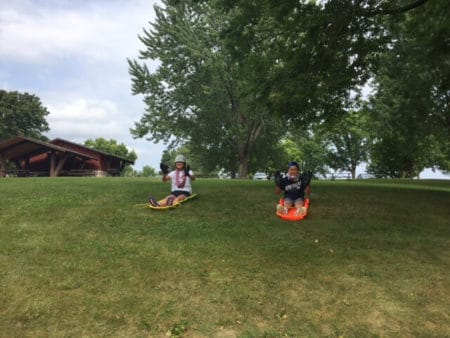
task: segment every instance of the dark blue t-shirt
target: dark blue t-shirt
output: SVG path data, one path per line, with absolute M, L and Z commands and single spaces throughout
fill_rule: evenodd
M 289 198 L 293 200 L 300 198 L 304 199 L 306 185 L 302 184 L 302 178 L 301 176 L 297 178 L 297 181 L 293 180 L 292 180 L 288 177 L 284 177 L 282 180 L 280 186 L 279 184 L 280 189 L 284 191 L 284 196 L 285 198 Z

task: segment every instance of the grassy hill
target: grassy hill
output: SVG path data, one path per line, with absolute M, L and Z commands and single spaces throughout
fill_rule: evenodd
M 200 196 L 176 209 L 162 212 L 136 206 L 147 201 L 149 195 L 162 197 L 169 192 L 169 184 L 142 178 L 8 178 L 0 180 L 0 337 L 67 336 L 220 337 L 342 336 L 349 337 L 380 336 L 450 336 L 450 181 L 369 180 L 365 181 L 313 181 L 310 212 L 306 219 L 297 223 L 282 221 L 275 216 L 276 197 L 272 182 L 197 180 L 193 188 Z

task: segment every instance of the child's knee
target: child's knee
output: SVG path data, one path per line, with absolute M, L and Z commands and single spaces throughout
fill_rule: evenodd
M 292 200 L 288 199 L 285 199 L 284 202 L 284 206 L 288 208 L 294 207 L 293 206 L 294 204 Z
M 184 195 L 180 195 L 176 198 L 176 202 L 178 202 L 182 201 L 187 197 Z
M 298 198 L 295 202 L 295 207 L 297 207 L 298 208 L 303 206 L 304 204 L 304 200 L 300 198 Z

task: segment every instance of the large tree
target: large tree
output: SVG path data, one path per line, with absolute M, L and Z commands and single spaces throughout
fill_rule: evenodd
M 363 162 L 368 160 L 368 155 L 370 148 L 369 142 L 370 138 L 368 116 L 362 111 L 350 111 L 338 122 L 330 126 L 323 126 L 324 131 L 323 136 L 327 143 L 328 153 L 328 165 L 335 170 L 342 170 L 351 172 L 352 179 L 355 179 L 357 166 Z
M 41 133 L 48 131 L 49 127 L 45 118 L 49 113 L 46 107 L 43 106 L 40 98 L 32 94 L 26 93 L 22 93 L 15 91 L 10 91 L 0 90 L 0 141 L 18 135 L 31 137 L 44 140 L 47 138 Z
M 148 111 L 132 131 L 135 136 L 142 137 L 148 135 L 154 141 L 180 139 L 191 143 L 213 160 L 219 160 L 221 155 L 229 161 L 231 170 L 234 163 L 238 163 L 239 176 L 244 177 L 261 138 L 270 131 L 273 140 L 286 132 L 280 128 L 280 120 L 287 130 L 294 124 L 307 129 L 314 123 L 329 123 L 344 117 L 354 98 L 353 92 L 357 92 L 380 68 L 379 55 L 392 48 L 396 41 L 386 20 L 395 21 L 404 16 L 427 7 L 433 1 L 425 0 L 380 1 L 370 0 L 290 1 L 262 0 L 257 2 L 244 0 L 186 1 L 167 0 L 163 2 L 164 8 L 156 7 L 157 19 L 150 30 L 145 30 L 141 39 L 147 49 L 141 52 L 142 63 L 129 60 L 134 94 L 143 94 Z M 158 60 L 161 64 L 155 72 L 150 72 L 144 60 Z M 268 144 L 262 141 L 259 146 L 263 147 Z
M 450 65 L 448 57 L 450 53 L 450 20 L 448 16 L 450 9 L 450 3 L 445 0 L 429 1 L 419 9 L 396 16 L 396 20 L 386 20 L 385 25 L 392 42 L 389 47 L 380 57 L 380 65 L 375 78 L 376 91 L 369 104 L 373 116 L 374 146 L 371 154 L 372 160 L 370 170 L 380 175 L 398 177 L 415 177 L 426 167 L 435 166 L 448 171 L 450 167 L 450 111 L 449 107 L 450 97 Z
M 384 59 L 380 55 L 389 55 L 398 62 L 404 62 L 399 73 L 392 67 L 388 76 L 396 82 L 398 75 L 412 79 L 411 86 L 403 80 L 403 91 L 413 90 L 416 97 L 420 97 L 419 89 L 423 82 L 420 78 L 427 79 L 425 88 L 426 98 L 414 110 L 421 109 L 423 116 L 432 116 L 433 123 L 425 123 L 433 130 L 425 134 L 428 138 L 401 138 L 397 144 L 405 140 L 412 153 L 423 159 L 423 151 L 417 151 L 418 141 L 439 146 L 427 151 L 441 163 L 448 164 L 448 102 L 448 30 L 450 26 L 448 18 L 449 2 L 442 0 L 389 0 L 383 1 L 371 0 L 286 1 L 268 0 L 256 1 L 238 0 L 222 1 L 226 10 L 236 13 L 227 33 L 229 43 L 236 46 L 234 56 L 237 60 L 263 47 L 266 63 L 270 66 L 261 78 L 260 88 L 266 89 L 263 96 L 269 97 L 269 106 L 287 120 L 309 126 L 311 122 L 325 123 L 329 126 L 343 118 L 355 97 L 353 91 L 357 93 L 366 82 L 376 74 L 385 73 Z M 335 152 L 334 164 L 354 171 L 354 165 L 348 165 L 341 161 L 337 163 L 338 157 L 350 159 L 349 153 Z M 397 162 L 406 161 L 399 166 L 407 166 L 407 159 L 399 156 Z M 400 136 L 397 131 L 391 134 L 393 143 Z M 384 128 L 380 126 L 379 131 L 389 131 L 389 126 Z M 414 120 L 411 120 L 411 130 L 415 130 Z M 378 90 L 385 90 L 384 85 L 379 85 Z M 389 119 L 384 116 L 384 121 L 389 125 Z M 411 114 L 409 110 L 404 110 L 403 114 Z M 399 124 L 410 122 L 406 118 Z M 438 139 L 442 142 L 431 142 Z M 378 153 L 374 147 L 374 155 Z
M 130 72 L 133 82 L 133 94 L 142 94 L 147 105 L 147 111 L 131 132 L 136 137 L 148 136 L 152 141 L 171 140 L 189 142 L 193 151 L 199 151 L 212 161 L 221 160 L 217 164 L 231 171 L 237 169 L 238 177 L 246 177 L 251 156 L 263 134 L 276 139 L 281 132 L 280 123 L 268 110 L 266 97 L 262 96 L 258 88 L 260 84 L 260 69 L 265 69 L 263 54 L 255 53 L 239 60 L 232 58 L 230 48 L 221 34 L 230 20 L 229 16 L 218 8 L 215 1 L 185 1 L 165 0 L 162 7 L 155 6 L 156 20 L 152 25 L 152 29 L 146 30 L 140 38 L 146 49 L 139 54 L 144 63 L 129 59 Z M 160 64 L 156 71 L 151 73 L 144 60 L 158 60 Z

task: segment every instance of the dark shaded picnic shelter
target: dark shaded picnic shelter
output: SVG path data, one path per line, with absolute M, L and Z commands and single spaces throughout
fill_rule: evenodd
M 0 177 L 9 174 L 16 176 L 119 176 L 128 164 L 134 164 L 134 162 L 126 158 L 88 147 L 83 145 L 59 138 L 54 139 L 48 142 L 28 137 L 21 136 L 17 136 L 5 141 L 0 142 Z M 17 169 L 7 171 L 12 167 L 7 165 L 12 162 Z
M 26 176 L 26 172 L 29 172 L 30 168 L 30 160 L 35 157 L 45 155 L 50 159 L 47 170 L 50 177 L 58 176 L 67 161 L 73 158 L 77 158 L 82 162 L 93 158 L 92 157 L 57 145 L 31 138 L 22 136 L 17 136 L 0 143 L 0 176 L 5 176 L 7 171 L 6 161 L 14 162 L 18 170 L 19 177 L 20 175 Z

